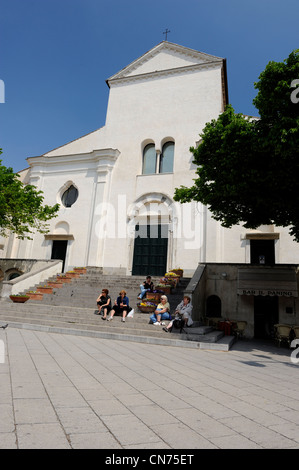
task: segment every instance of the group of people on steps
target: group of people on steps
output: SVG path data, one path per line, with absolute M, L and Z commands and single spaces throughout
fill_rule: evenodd
M 174 315 L 171 315 L 169 302 L 166 295 L 162 295 L 156 309 L 150 317 L 149 323 L 150 323 L 156 326 L 162 325 L 165 332 L 171 332 L 176 321 L 180 321 L 181 327 L 189 327 L 193 325 L 192 314 L 192 306 L 191 299 L 188 295 L 184 295 L 183 299 L 177 306 L 174 312 Z M 102 320 L 112 321 L 115 314 L 121 316 L 122 322 L 125 322 L 125 318 L 132 309 L 129 304 L 129 300 L 125 290 L 121 290 L 113 306 L 108 289 L 103 288 L 101 294 L 97 297 L 98 314 L 101 315 Z M 144 282 L 140 286 L 140 294 L 138 295 L 138 299 L 143 299 L 148 291 L 154 291 L 154 285 L 151 279 L 151 276 L 147 276 Z M 170 320 L 166 327 L 165 320 Z

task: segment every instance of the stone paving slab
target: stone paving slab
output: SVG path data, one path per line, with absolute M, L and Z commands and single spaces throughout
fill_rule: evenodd
M 112 450 L 149 449 L 172 450 L 181 449 L 297 449 L 299 445 L 299 408 L 298 403 L 299 365 L 292 363 L 289 349 L 276 347 L 271 343 L 240 341 L 234 344 L 229 352 L 174 347 L 65 334 L 8 327 L 0 333 L 0 339 L 5 345 L 4 363 L 0 363 L 0 449 L 108 449 Z

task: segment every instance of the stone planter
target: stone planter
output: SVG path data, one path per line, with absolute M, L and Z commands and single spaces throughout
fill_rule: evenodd
M 51 287 L 47 287 L 40 286 L 36 288 L 37 291 L 44 294 L 52 294 L 53 292 L 53 288 Z
M 25 303 L 28 299 L 29 301 L 29 296 L 25 295 L 24 296 L 16 295 L 10 295 L 10 299 L 15 303 Z

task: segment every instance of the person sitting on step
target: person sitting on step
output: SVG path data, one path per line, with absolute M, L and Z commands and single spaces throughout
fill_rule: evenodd
M 183 327 L 189 326 L 188 327 L 192 326 L 193 322 L 192 317 L 192 308 L 191 299 L 188 295 L 184 295 L 183 301 L 180 302 L 176 308 L 176 309 L 174 313 L 175 317 L 167 326 L 168 327 L 163 327 L 164 332 L 171 332 L 173 325 L 174 321 L 178 320 L 182 320 L 183 322 L 182 328 Z
M 110 313 L 110 317 L 106 320 L 111 321 L 112 321 L 115 313 L 123 315 L 122 316 L 122 321 L 125 322 L 125 318 L 128 313 L 130 310 L 129 303 L 129 299 L 126 295 L 126 291 L 122 290 L 119 294 Z
M 111 299 L 109 295 L 107 294 L 109 293 L 108 289 L 102 289 L 102 292 L 97 299 L 98 310 L 100 315 L 104 315 L 102 316 L 102 320 L 106 320 L 107 314 L 108 313 L 110 312 L 111 308 Z
M 154 285 L 152 281 L 151 280 L 151 276 L 148 275 L 146 278 L 146 280 L 140 286 L 140 291 L 141 291 L 139 295 L 138 294 L 138 299 L 143 299 L 145 296 L 147 291 L 153 291 L 154 289 Z
M 154 313 L 151 315 L 149 323 L 151 323 L 155 325 L 160 325 L 161 320 L 168 320 L 172 318 L 169 312 L 170 312 L 170 305 L 168 301 L 168 299 L 166 295 L 162 295 L 160 299 L 161 301 L 158 305 Z

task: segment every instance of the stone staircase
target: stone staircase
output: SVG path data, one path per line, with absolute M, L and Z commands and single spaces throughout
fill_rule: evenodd
M 36 330 L 114 339 L 197 348 L 214 349 L 228 351 L 234 338 L 223 336 L 223 332 L 215 331 L 210 327 L 203 326 L 199 322 L 195 322 L 192 328 L 187 328 L 182 333 L 173 328 L 172 334 L 164 332 L 161 326 L 156 326 L 148 323 L 150 314 L 140 313 L 137 307 L 137 296 L 140 291 L 139 286 L 144 280 L 144 276 L 117 276 L 103 275 L 101 268 L 88 268 L 86 273 L 59 288 L 54 288 L 52 294 L 44 294 L 42 300 L 29 300 L 23 304 L 14 303 L 9 299 L 0 301 L 0 324 L 8 323 L 10 327 L 24 328 Z M 127 318 L 125 323 L 121 322 L 121 317 L 115 316 L 112 322 L 103 321 L 97 313 L 96 299 L 103 288 L 107 288 L 113 304 L 121 289 L 125 289 L 130 300 L 130 306 L 135 309 L 134 318 Z M 191 279 L 182 278 L 177 288 L 168 297 L 172 312 L 183 297 L 184 290 Z M 157 283 L 159 279 L 153 277 L 153 283 Z M 27 290 L 35 290 L 35 285 Z

